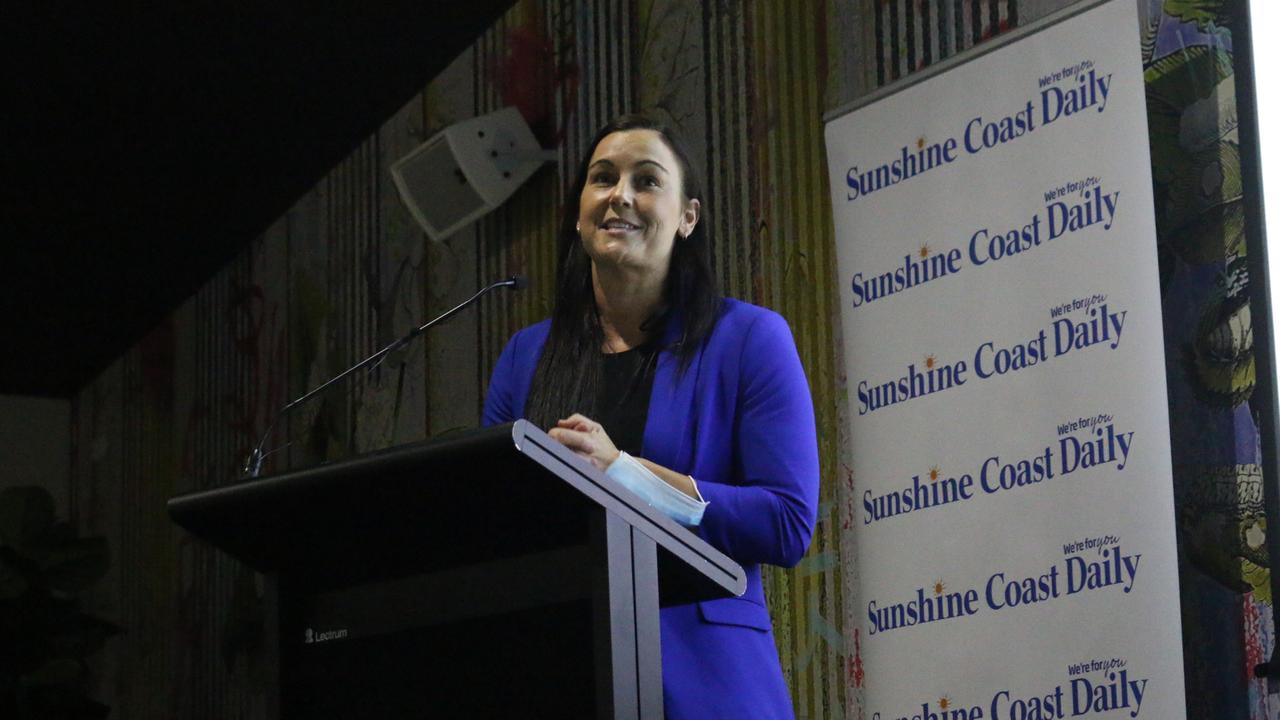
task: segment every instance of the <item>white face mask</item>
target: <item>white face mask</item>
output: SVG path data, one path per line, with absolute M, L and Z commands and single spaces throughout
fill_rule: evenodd
M 700 497 L 695 499 L 678 490 L 664 481 L 625 452 L 621 452 L 606 471 L 606 476 L 627 488 L 645 500 L 650 506 L 686 527 L 693 527 L 699 524 L 708 503 Z

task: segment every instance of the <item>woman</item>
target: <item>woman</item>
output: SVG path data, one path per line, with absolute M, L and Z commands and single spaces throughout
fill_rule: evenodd
M 813 405 L 786 320 L 768 310 L 719 296 L 707 260 L 707 235 L 700 190 L 686 153 L 670 131 L 650 118 L 625 115 L 599 131 L 581 168 L 561 226 L 562 252 L 553 318 L 516 333 L 497 363 L 483 412 L 486 426 L 526 417 L 611 476 L 621 467 L 644 468 L 698 511 L 679 519 L 745 568 L 749 582 L 744 596 L 666 608 L 661 611 L 664 699 L 667 718 L 792 718 L 793 713 L 779 664 L 760 579 L 760 562 L 793 567 L 805 553 L 816 518 L 818 467 Z

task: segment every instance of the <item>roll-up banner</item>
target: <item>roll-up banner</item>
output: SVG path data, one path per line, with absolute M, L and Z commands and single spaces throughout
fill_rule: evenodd
M 1146 113 L 1135 2 L 1118 0 L 1077 5 L 967 57 L 960 57 L 829 119 L 826 135 L 837 239 L 856 495 L 860 632 L 867 718 L 1031 720 L 1054 718 L 1185 718 L 1183 672 L 1164 356 Z

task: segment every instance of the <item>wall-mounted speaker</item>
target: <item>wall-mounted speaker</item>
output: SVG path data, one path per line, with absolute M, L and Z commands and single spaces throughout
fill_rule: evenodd
M 394 164 L 391 173 L 401 198 L 412 215 L 433 240 L 442 240 L 502 204 L 546 161 L 555 159 L 555 152 L 543 150 L 516 108 L 508 107 L 496 112 L 461 122 L 444 129 Z

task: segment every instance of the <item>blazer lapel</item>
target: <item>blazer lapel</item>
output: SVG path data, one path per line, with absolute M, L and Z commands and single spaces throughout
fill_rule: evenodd
M 681 375 L 679 356 L 669 349 L 664 349 L 659 356 L 647 415 L 642 451 L 646 458 L 682 473 L 692 467 L 696 432 L 694 391 L 702 356 L 701 348 L 685 372 Z M 672 348 L 681 336 L 682 318 L 678 312 L 668 321 L 663 340 L 663 348 Z

